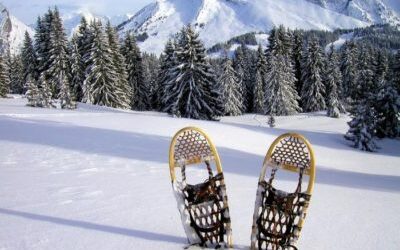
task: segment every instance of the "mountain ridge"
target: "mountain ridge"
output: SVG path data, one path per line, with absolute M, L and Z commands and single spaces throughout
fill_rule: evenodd
M 367 0 L 367 4 L 362 4 L 362 0 L 284 0 L 278 1 L 260 0 L 157 0 L 143 8 L 132 17 L 118 26 L 119 31 L 122 36 L 127 32 L 132 32 L 138 35 L 146 34 L 147 40 L 140 43 L 142 49 L 149 52 L 161 53 L 166 41 L 183 26 L 189 23 L 200 33 L 200 37 L 207 47 L 235 36 L 250 32 L 268 31 L 273 27 L 281 24 L 290 28 L 332 30 L 338 28 L 351 28 L 362 27 L 377 23 L 390 23 L 397 25 L 398 14 L 387 6 L 380 0 Z M 350 2 L 356 6 L 364 7 L 363 12 L 369 15 L 360 16 L 354 12 L 339 11 L 339 7 Z M 385 6 L 380 9 L 372 8 L 376 5 Z M 384 16 L 386 12 L 392 14 Z

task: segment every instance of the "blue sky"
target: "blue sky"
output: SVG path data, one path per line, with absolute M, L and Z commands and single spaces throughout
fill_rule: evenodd
M 35 22 L 37 16 L 42 14 L 51 6 L 57 5 L 62 13 L 67 13 L 79 10 L 88 10 L 96 14 L 111 16 L 128 13 L 133 14 L 149 3 L 156 1 L 154 0 L 2 0 L 1 2 L 5 5 L 10 12 L 19 19 L 27 24 L 31 24 Z

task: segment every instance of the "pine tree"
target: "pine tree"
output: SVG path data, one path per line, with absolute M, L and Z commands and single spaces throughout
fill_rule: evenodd
M 167 85 L 167 92 L 171 94 L 163 102 L 169 104 L 165 107 L 165 111 L 175 115 L 180 115 L 187 118 L 211 120 L 218 116 L 222 115 L 223 109 L 217 88 L 215 78 L 210 66 L 206 60 L 205 49 L 203 45 L 198 38 L 198 34 L 194 32 L 192 28 L 188 26 L 181 31 L 176 51 L 177 61 L 177 66 L 171 72 L 171 79 Z
M 243 97 L 244 105 L 244 111 L 249 112 L 253 112 L 254 94 L 254 85 L 256 73 L 256 68 L 257 58 L 256 54 L 245 45 L 241 44 L 237 49 L 235 53 L 234 67 L 242 83 L 242 91 L 244 98 Z
M 376 93 L 378 88 L 377 84 L 374 80 L 374 70 L 371 57 L 371 51 L 364 47 L 360 48 L 363 53 L 360 53 L 359 60 L 359 69 L 357 70 L 358 74 L 355 80 L 355 84 L 352 90 L 352 98 L 353 102 L 357 102 L 365 98 L 368 94 L 372 93 Z
M 398 92 L 391 82 L 387 81 L 383 83 L 383 84 L 375 98 L 374 103 L 375 108 L 378 114 L 377 123 L 377 135 L 382 138 L 387 137 L 393 138 L 399 136 L 400 136 L 400 96 Z
M 367 97 L 358 103 L 354 109 L 352 113 L 353 119 L 348 123 L 350 128 L 348 132 L 346 133 L 345 138 L 346 139 L 353 142 L 353 147 L 363 150 L 371 152 L 375 151 L 378 148 L 374 139 L 376 131 L 376 121 L 377 117 L 376 112 L 372 105 L 370 101 L 371 97 Z
M 270 128 L 274 128 L 276 126 L 275 123 L 275 117 L 272 115 L 270 115 L 268 119 L 268 124 Z
M 257 63 L 255 83 L 254 90 L 254 98 L 253 109 L 255 113 L 262 113 L 264 108 L 265 97 L 264 97 L 266 85 L 265 79 L 266 77 L 266 71 L 267 65 L 265 57 L 261 46 L 258 47 L 257 56 Z
M 223 68 L 223 72 L 218 81 L 221 95 L 222 101 L 224 108 L 224 115 L 232 116 L 236 116 L 242 114 L 243 106 L 242 95 L 240 91 L 240 82 L 234 70 L 232 65 L 232 61 L 226 58 Z
M 35 81 L 29 74 L 26 79 L 27 90 L 26 94 L 25 94 L 28 100 L 27 106 L 37 107 L 41 106 L 41 98 L 39 90 Z
M 295 81 L 296 81 L 292 67 L 289 58 L 283 55 L 276 55 L 278 56 L 271 55 L 266 77 L 266 81 L 267 83 L 265 96 L 264 113 L 267 115 L 287 115 L 296 114 L 300 109 L 298 105 L 298 101 L 299 97 L 295 89 Z
M 48 54 L 48 67 L 43 71 L 45 75 L 46 79 L 50 85 L 52 92 L 53 97 L 57 97 L 61 89 L 65 91 L 70 88 L 70 83 L 68 80 L 69 66 L 68 49 L 67 47 L 68 45 L 65 33 L 64 32 L 62 21 L 59 15 L 57 7 L 52 14 L 52 21 L 50 24 L 50 40 Z
M 354 99 L 354 92 L 353 92 L 356 87 L 357 71 L 357 57 L 358 51 L 356 46 L 354 42 L 346 42 L 344 46 L 344 50 L 342 54 L 341 69 L 343 77 L 342 88 L 342 92 L 343 96 L 340 97 L 340 99 L 349 101 L 350 97 Z
M 340 116 L 340 112 L 344 112 L 345 110 L 343 106 L 339 97 L 339 90 L 338 86 L 341 80 L 341 73 L 338 64 L 338 59 L 337 55 L 334 50 L 333 46 L 332 44 L 330 51 L 328 55 L 326 68 L 325 75 L 325 81 L 327 92 L 327 115 L 330 117 L 337 118 Z
M 23 67 L 22 72 L 23 70 L 23 80 L 26 81 L 26 77 L 29 75 L 37 79 L 38 77 L 37 58 L 36 54 L 31 37 L 29 36 L 28 32 L 25 32 L 23 46 L 21 52 Z
M 391 78 L 393 79 L 394 86 L 396 87 L 398 92 L 400 93 L 400 51 L 399 49 L 395 56 L 393 62 L 392 67 L 392 71 L 391 69 L 392 74 Z
M 301 31 L 296 30 L 294 31 L 293 44 L 293 52 L 292 57 L 294 69 L 296 80 L 296 89 L 298 93 L 301 93 L 301 91 L 303 84 L 301 77 L 302 75 L 301 63 L 303 55 L 302 56 L 303 46 L 303 35 Z
M 70 59 L 71 63 L 71 73 L 72 77 L 71 82 L 71 89 L 72 97 L 73 95 L 75 101 L 82 101 L 83 97 L 83 83 L 85 79 L 84 63 L 80 54 L 79 51 L 77 43 L 77 37 L 74 35 L 72 39 L 70 44 L 71 50 L 71 55 Z
M 120 94 L 116 84 L 118 81 L 117 73 L 112 60 L 112 54 L 106 37 L 103 32 L 101 22 L 92 22 L 91 26 L 93 38 L 90 48 L 90 53 L 91 57 L 86 60 L 90 63 L 87 69 L 86 76 L 84 94 L 85 95 L 84 99 L 89 103 L 102 106 L 119 107 L 119 98 Z
M 7 72 L 6 63 L 4 57 L 0 55 L 0 97 L 6 97 L 6 96 L 9 92 L 9 84 L 10 84 Z
M 377 85 L 386 80 L 389 69 L 389 65 L 388 58 L 384 51 L 380 49 L 376 54 L 376 65 L 374 75 L 374 81 Z
M 132 108 L 136 110 L 148 110 L 150 107 L 149 87 L 144 80 L 143 71 L 143 63 L 141 53 L 139 48 L 137 45 L 136 40 L 133 34 L 128 33 L 125 39 L 124 44 L 121 49 L 122 54 L 124 55 L 126 64 L 126 68 L 128 75 L 128 80 L 132 93 L 131 98 L 132 96 L 131 104 Z
M 165 110 L 169 103 L 165 103 L 165 100 L 168 100 L 168 97 L 171 93 L 168 92 L 168 83 L 171 79 L 171 71 L 176 67 L 175 46 L 174 42 L 171 39 L 167 41 L 164 51 L 160 59 L 160 70 L 159 74 L 158 83 L 160 89 L 161 90 L 157 91 L 160 104 L 160 111 Z
M 117 93 L 119 93 L 119 108 L 129 109 L 130 107 L 131 98 L 130 93 L 131 95 L 131 90 L 128 81 L 128 77 L 127 72 L 125 66 L 125 60 L 120 51 L 119 40 L 118 36 L 114 28 L 112 27 L 109 21 L 106 26 L 106 32 L 108 39 L 108 41 L 112 56 L 112 61 L 116 70 L 117 76 L 118 76 L 116 86 L 118 89 Z
M 158 80 L 159 69 L 160 65 L 159 60 L 155 54 L 150 54 L 144 53 L 143 56 L 143 71 L 144 81 L 146 81 L 146 86 L 149 86 L 149 93 L 150 107 L 155 110 L 159 110 L 160 108 L 160 100 L 158 95 L 159 95 L 158 91 L 160 91 L 160 88 Z
M 241 92 L 243 96 L 242 101 L 243 99 L 243 111 L 245 111 L 249 110 L 249 102 L 248 104 L 249 97 L 245 75 L 246 75 L 245 70 L 244 70 L 246 66 L 245 59 L 243 52 L 242 46 L 239 46 L 235 51 L 235 55 L 233 61 L 233 66 L 237 74 L 238 78 L 240 82 L 240 92 Z
M 39 84 L 40 88 L 39 93 L 39 98 L 38 102 L 40 102 L 40 106 L 46 108 L 55 108 L 55 105 L 53 104 L 52 95 L 52 91 L 49 85 L 44 76 L 44 74 L 41 74 L 40 78 L 39 76 Z
M 325 92 L 325 87 L 322 81 L 323 63 L 323 55 L 320 47 L 315 38 L 308 45 L 308 47 L 303 59 L 302 65 L 302 75 L 303 85 L 301 95 L 302 102 L 304 111 L 309 112 L 319 111 L 325 109 L 326 107 L 324 96 Z
M 92 30 L 89 26 L 85 17 L 82 17 L 80 23 L 79 28 L 77 33 L 75 33 L 77 50 L 80 55 L 72 55 L 73 61 L 75 61 L 74 70 L 78 72 L 83 72 L 84 77 L 82 78 L 83 80 L 82 85 L 80 90 L 74 83 L 74 89 L 73 91 L 77 101 L 86 102 L 84 91 L 88 88 L 85 86 L 86 72 L 89 71 L 88 67 L 94 63 L 90 61 L 92 48 L 91 47 L 93 43 L 93 34 Z M 80 81 L 79 78 L 75 80 Z M 80 61 L 75 60 L 81 60 Z
M 61 108 L 64 109 L 74 109 L 76 108 L 76 104 L 71 96 L 69 84 L 68 80 L 65 74 L 62 76 L 61 85 L 61 89 L 60 89 L 58 97 L 60 101 Z
M 47 13 L 42 17 L 38 17 L 35 33 L 35 50 L 37 54 L 37 75 L 30 75 L 36 79 L 37 81 L 40 74 L 48 70 L 51 62 L 50 57 L 50 53 L 51 31 L 51 27 L 53 20 L 53 16 L 54 16 L 53 12 L 50 8 Z M 46 78 L 48 77 L 46 74 Z
M 24 92 L 24 75 L 22 62 L 21 57 L 20 55 L 16 55 L 11 57 L 10 70 L 10 88 L 11 88 L 10 92 L 14 94 L 23 94 Z

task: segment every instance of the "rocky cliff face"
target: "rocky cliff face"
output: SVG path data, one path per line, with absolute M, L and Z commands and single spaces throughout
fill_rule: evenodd
M 0 52 L 4 52 L 9 50 L 13 54 L 19 52 L 22 46 L 24 37 L 26 30 L 32 37 L 34 33 L 33 29 L 29 27 L 10 14 L 6 7 L 0 4 Z

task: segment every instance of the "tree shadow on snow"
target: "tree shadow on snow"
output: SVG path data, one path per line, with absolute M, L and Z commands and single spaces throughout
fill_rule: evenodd
M 8 209 L 0 208 L 0 213 L 7 215 L 14 216 L 31 220 L 42 221 L 50 223 L 85 229 L 98 231 L 126 236 L 131 237 L 140 238 L 145 240 L 154 241 L 170 242 L 172 243 L 185 244 L 187 241 L 187 239 L 182 237 L 140 230 L 134 229 L 125 228 L 114 226 L 104 225 L 90 222 L 56 217 L 25 212 L 12 210 Z
M 250 125 L 240 124 L 229 122 L 224 122 L 224 124 L 231 126 L 249 130 L 253 132 L 258 132 L 274 136 L 276 137 L 284 133 L 293 132 L 301 134 L 309 140 L 311 144 L 316 145 L 323 147 L 342 150 L 346 150 L 353 151 L 358 153 L 371 154 L 386 155 L 391 156 L 400 157 L 400 140 L 394 139 L 378 139 L 377 142 L 378 146 L 384 142 L 385 146 L 381 148 L 376 152 L 367 152 L 356 149 L 352 147 L 350 142 L 344 139 L 344 134 L 334 132 L 324 131 L 309 131 L 298 129 L 290 129 L 274 128 L 270 128 L 266 126 L 256 126 Z
M 0 140 L 6 141 L 44 145 L 93 154 L 121 157 L 129 159 L 163 163 L 168 164 L 168 153 L 171 137 L 167 137 L 97 128 L 78 126 L 57 122 L 10 118 L 0 117 Z M 396 192 L 400 192 L 400 176 L 394 176 L 371 174 L 339 170 L 317 166 L 317 173 L 316 182 L 329 185 L 343 186 L 360 189 L 391 191 Z M 217 147 L 221 157 L 225 172 L 229 173 L 253 176 L 256 184 L 263 160 L 263 156 L 224 147 Z M 317 144 L 321 142 L 319 133 L 303 131 L 306 136 L 311 138 L 312 143 Z M 274 130 L 270 130 L 263 128 L 263 132 L 280 134 L 287 131 Z M 284 180 L 295 180 L 289 176 L 283 175 Z

